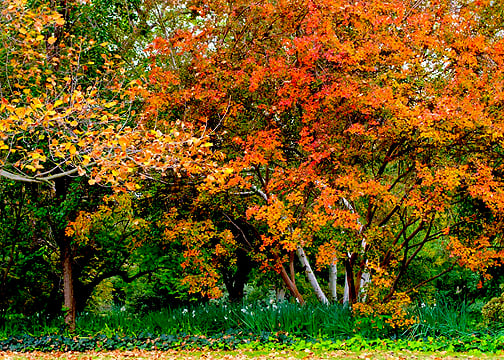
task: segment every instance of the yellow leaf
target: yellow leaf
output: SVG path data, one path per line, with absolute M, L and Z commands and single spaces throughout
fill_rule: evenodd
M 38 98 L 34 98 L 32 101 L 33 105 L 32 104 L 32 108 L 38 108 L 43 107 L 43 105 L 39 99 Z
M 70 154 L 73 155 L 77 152 L 76 147 L 73 145 L 71 145 L 69 149 Z
M 15 112 L 16 114 L 19 118 L 20 119 L 24 118 L 25 114 L 25 112 L 26 112 L 24 108 L 16 108 Z
M 27 33 L 26 29 L 22 28 L 20 28 L 19 31 L 21 34 L 26 34 Z
M 213 143 L 207 142 L 202 145 L 200 146 L 205 147 L 209 147 L 213 146 Z
M 84 155 L 83 158 L 82 164 L 85 166 L 87 166 L 90 162 L 90 157 L 88 155 Z
M 88 181 L 89 185 L 93 185 L 97 182 L 93 179 L 89 179 Z
M 110 108 L 116 105 L 117 103 L 117 101 L 112 101 L 104 105 L 106 108 Z
M 36 41 L 40 41 L 44 39 L 44 36 L 43 35 L 39 35 L 36 37 Z
M 56 20 L 56 24 L 61 26 L 65 24 L 65 20 L 61 17 L 57 19 Z
M 63 104 L 63 101 L 59 99 L 57 100 L 56 100 L 54 104 L 54 108 L 55 108 Z
M 47 42 L 52 45 L 53 44 L 55 43 L 57 39 L 56 38 L 51 36 L 51 37 L 48 38 Z
M 77 126 L 78 124 L 79 123 L 75 120 L 74 119 L 71 123 L 70 121 L 70 125 L 73 127 Z

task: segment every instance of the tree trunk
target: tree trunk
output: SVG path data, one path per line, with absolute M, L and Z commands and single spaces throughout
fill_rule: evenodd
M 331 300 L 333 302 L 337 302 L 337 270 L 336 259 L 334 259 L 333 263 L 330 265 L 329 270 L 329 285 Z
M 371 282 L 371 276 L 367 268 L 368 260 L 363 261 L 357 274 L 357 279 L 354 279 L 353 265 L 355 264 L 355 260 L 358 254 L 354 253 L 348 253 L 348 259 L 345 263 L 345 288 L 344 292 L 343 303 L 354 303 L 359 300 L 364 301 L 366 297 L 366 285 Z M 341 199 L 345 207 L 353 213 L 356 212 L 351 203 L 346 199 L 342 197 Z M 364 258 L 366 255 L 366 249 L 367 245 L 364 236 L 361 242 L 362 250 L 361 254 Z M 358 219 L 357 221 L 360 227 L 359 234 L 363 234 L 364 226 Z
M 348 305 L 350 301 L 350 292 L 348 276 L 349 276 L 348 271 L 345 271 L 345 283 L 343 297 L 343 304 L 344 304 Z
M 345 263 L 345 286 L 344 303 L 349 304 L 353 304 L 357 302 L 358 290 L 356 284 L 361 284 L 355 281 L 354 276 L 353 266 L 358 255 L 356 253 L 352 253 L 349 258 L 345 260 L 344 265 Z
M 371 276 L 367 268 L 368 261 L 366 259 L 365 266 L 365 270 L 362 274 L 360 280 L 360 284 L 359 299 L 362 303 L 366 301 L 367 293 L 367 286 L 371 281 Z
M 301 294 L 298 290 L 296 286 L 289 277 L 283 265 L 281 265 L 281 271 L 280 273 L 281 277 L 288 289 L 301 305 L 302 305 L 306 304 Z
M 330 304 L 326 296 L 322 290 L 317 280 L 313 271 L 312 270 L 307 257 L 302 247 L 298 245 L 297 250 L 298 257 L 305 271 L 305 273 L 309 282 L 313 288 L 317 297 L 321 303 L 326 304 Z
M 73 257 L 69 246 L 65 246 L 61 251 L 61 257 L 63 273 L 63 286 L 65 315 L 65 322 L 69 330 L 72 332 L 75 330 L 76 322 L 76 304 L 74 294 L 74 288 L 72 268 Z M 64 239 L 68 241 L 70 239 Z

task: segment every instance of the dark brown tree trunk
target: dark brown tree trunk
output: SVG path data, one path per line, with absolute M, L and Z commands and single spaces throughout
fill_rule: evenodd
M 70 239 L 66 238 L 65 239 L 68 244 L 61 249 L 61 259 L 63 274 L 63 290 L 64 298 L 65 318 L 65 322 L 67 326 L 70 331 L 74 331 L 76 326 L 76 303 L 74 293 L 74 285 L 72 268 L 73 262 L 73 258 L 69 242 Z
M 282 264 L 280 274 L 282 279 L 284 282 L 287 288 L 290 292 L 297 300 L 301 305 L 305 304 L 303 297 L 297 288 L 297 287 L 290 278 L 284 266 Z
M 221 270 L 223 277 L 224 283 L 229 294 L 229 300 L 232 302 L 241 302 L 244 297 L 244 288 L 253 265 L 249 255 L 245 249 L 238 249 L 236 253 L 236 270 L 233 272 L 226 270 L 225 268 Z
M 344 263 L 345 265 L 346 274 L 346 278 L 348 283 L 349 292 L 348 297 L 349 295 L 349 304 L 353 304 L 357 302 L 357 293 L 355 283 L 353 267 L 354 261 L 356 257 L 356 253 L 353 253 L 349 259 L 346 259 Z

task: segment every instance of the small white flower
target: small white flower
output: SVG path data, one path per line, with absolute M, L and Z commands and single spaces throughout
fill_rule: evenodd
M 182 312 L 182 314 L 184 314 L 188 313 L 188 309 L 183 309 Z

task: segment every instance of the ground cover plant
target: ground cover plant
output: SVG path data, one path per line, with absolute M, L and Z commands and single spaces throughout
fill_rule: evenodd
M 46 353 L 37 352 L 26 354 L 22 354 L 9 352 L 5 353 L 0 353 L 0 359 L 19 360 L 46 359 L 93 360 L 130 359 L 132 358 L 146 360 L 151 359 L 186 359 L 190 360 L 205 359 L 234 359 L 239 360 L 256 359 L 287 360 L 302 359 L 325 360 L 339 359 L 354 360 L 368 359 L 385 360 L 424 359 L 438 360 L 441 359 L 451 360 L 460 359 L 499 359 L 493 355 L 477 354 L 469 354 L 465 355 L 457 354 L 450 354 L 444 351 L 435 353 L 421 353 L 409 351 L 399 351 L 394 353 L 385 351 L 363 351 L 359 352 L 339 351 L 305 351 L 299 352 L 282 350 L 269 352 L 259 351 L 244 351 L 169 351 L 165 352 L 153 351 L 138 351 L 108 352 L 64 353 L 60 352 Z

